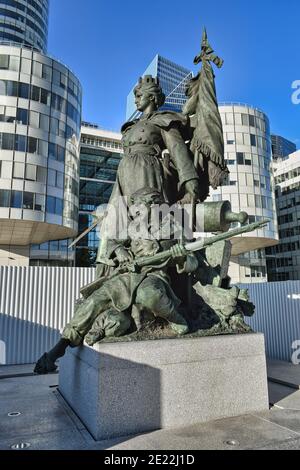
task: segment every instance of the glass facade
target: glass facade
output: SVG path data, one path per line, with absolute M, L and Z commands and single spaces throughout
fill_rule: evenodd
M 280 136 L 276 135 L 272 135 L 271 137 L 272 141 L 272 150 L 273 160 L 283 159 L 288 157 L 292 153 L 296 152 L 296 144 Z
M 2 228 L 0 235 L 0 245 L 24 245 L 27 239 L 28 244 L 42 242 L 46 239 L 60 238 L 73 235 L 77 232 L 79 200 L 79 146 L 81 115 L 81 87 L 77 78 L 62 64 L 26 47 L 16 47 L 0 45 L 0 220 L 9 219 L 6 228 Z M 39 230 L 33 229 L 39 225 Z
M 157 54 L 153 60 L 142 75 L 151 75 L 159 78 L 160 85 L 166 97 L 165 104 L 159 109 L 164 110 L 168 110 L 176 112 L 181 112 L 182 108 L 186 101 L 185 90 L 187 83 L 193 76 L 192 72 L 166 59 Z M 140 113 L 136 110 L 134 98 L 134 90 L 133 88 L 127 98 L 126 120 L 131 120 L 139 117 Z
M 78 233 L 80 234 L 90 226 L 94 221 L 92 214 L 100 205 L 108 203 L 116 177 L 117 169 L 122 155 L 121 144 L 121 134 L 106 131 L 98 128 L 98 126 L 85 123 L 81 129 L 80 160 L 79 210 L 78 227 Z M 75 248 L 68 249 L 71 240 L 62 240 L 58 242 L 51 242 L 38 245 L 32 246 L 30 256 L 30 265 L 65 266 L 89 267 L 94 265 L 96 258 L 99 241 L 99 234 L 97 229 L 94 229 L 78 242 Z M 52 207 L 54 207 L 54 201 L 51 201 Z
M 0 42 L 15 43 L 22 44 L 33 47 L 36 50 L 44 53 L 47 51 L 48 29 L 49 0 L 0 0 Z
M 93 223 L 94 219 L 92 215 L 100 205 L 108 203 L 111 194 L 122 152 L 121 147 L 121 135 L 116 133 L 112 136 L 100 130 L 89 132 L 88 127 L 83 127 L 81 138 L 80 163 L 79 229 L 80 234 L 89 226 Z M 87 235 L 79 241 L 76 247 L 76 266 L 92 266 L 96 258 L 100 235 L 98 229 L 94 229 Z
M 269 281 L 300 280 L 300 241 L 299 243 L 300 230 L 300 151 L 291 154 L 286 160 L 274 162 L 274 174 L 279 233 L 279 237 L 280 241 L 279 245 L 266 249 L 268 276 Z
M 219 106 L 223 126 L 225 147 L 225 156 L 230 174 L 222 187 L 217 190 L 211 190 L 210 200 L 230 200 L 234 212 L 246 211 L 249 215 L 249 223 L 268 218 L 270 222 L 267 226 L 238 238 L 233 239 L 233 255 L 230 267 L 229 274 L 234 282 L 242 282 L 246 283 L 267 281 L 267 271 L 265 251 L 263 248 L 275 244 L 278 238 L 275 199 L 271 171 L 271 144 L 269 120 L 263 112 L 250 106 L 231 103 Z

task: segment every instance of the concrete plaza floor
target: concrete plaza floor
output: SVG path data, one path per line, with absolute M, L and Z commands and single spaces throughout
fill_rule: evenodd
M 300 449 L 300 366 L 270 360 L 268 365 L 270 408 L 267 412 L 218 420 L 213 422 L 175 429 L 159 430 L 141 435 L 124 437 L 107 441 L 96 442 L 79 419 L 68 406 L 58 391 L 58 373 L 44 376 L 36 376 L 32 374 L 32 365 L 18 366 L 0 366 L 0 450 L 8 450 L 16 444 L 28 443 L 32 450 L 159 450 L 246 449 Z

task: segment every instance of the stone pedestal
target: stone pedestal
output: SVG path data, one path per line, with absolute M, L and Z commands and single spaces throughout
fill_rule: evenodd
M 268 398 L 264 338 L 262 334 L 252 334 L 218 336 L 201 338 L 187 338 L 134 342 L 100 343 L 93 348 L 86 346 L 69 350 L 60 363 L 59 382 L 59 391 L 80 418 L 97 441 L 105 439 L 150 431 L 163 428 L 174 428 L 217 419 L 268 410 Z

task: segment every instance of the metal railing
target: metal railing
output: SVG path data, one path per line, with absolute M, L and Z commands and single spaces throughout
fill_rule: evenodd
M 80 287 L 93 281 L 95 277 L 95 268 L 32 267 L 16 267 L 0 266 L 0 364 L 12 364 L 33 363 L 45 351 L 50 349 L 55 343 L 59 337 L 61 328 L 69 321 L 73 314 L 75 300 L 80 297 Z M 249 289 L 250 297 L 256 307 L 256 314 L 247 321 L 254 330 L 265 334 L 267 356 L 271 358 L 290 361 L 293 353 L 293 344 L 298 341 L 300 346 L 300 281 L 289 281 L 285 282 L 265 283 L 242 285 Z

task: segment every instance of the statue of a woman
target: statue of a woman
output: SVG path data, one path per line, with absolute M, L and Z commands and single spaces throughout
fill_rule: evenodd
M 168 203 L 172 204 L 181 200 L 187 203 L 198 200 L 200 195 L 199 177 L 196 171 L 191 154 L 184 138 L 187 133 L 188 118 L 182 114 L 169 111 L 157 111 L 164 104 L 165 98 L 157 78 L 147 75 L 139 79 L 139 83 L 134 90 L 136 107 L 142 114 L 139 119 L 125 123 L 121 130 L 123 135 L 122 140 L 124 155 L 118 168 L 117 177 L 109 203 L 117 208 L 120 196 L 130 198 L 135 192 L 144 187 L 150 187 L 159 191 Z M 102 262 L 110 256 L 104 241 L 98 253 L 97 261 Z M 164 151 L 167 151 L 168 157 L 164 157 Z M 120 262 L 124 260 L 121 254 Z

